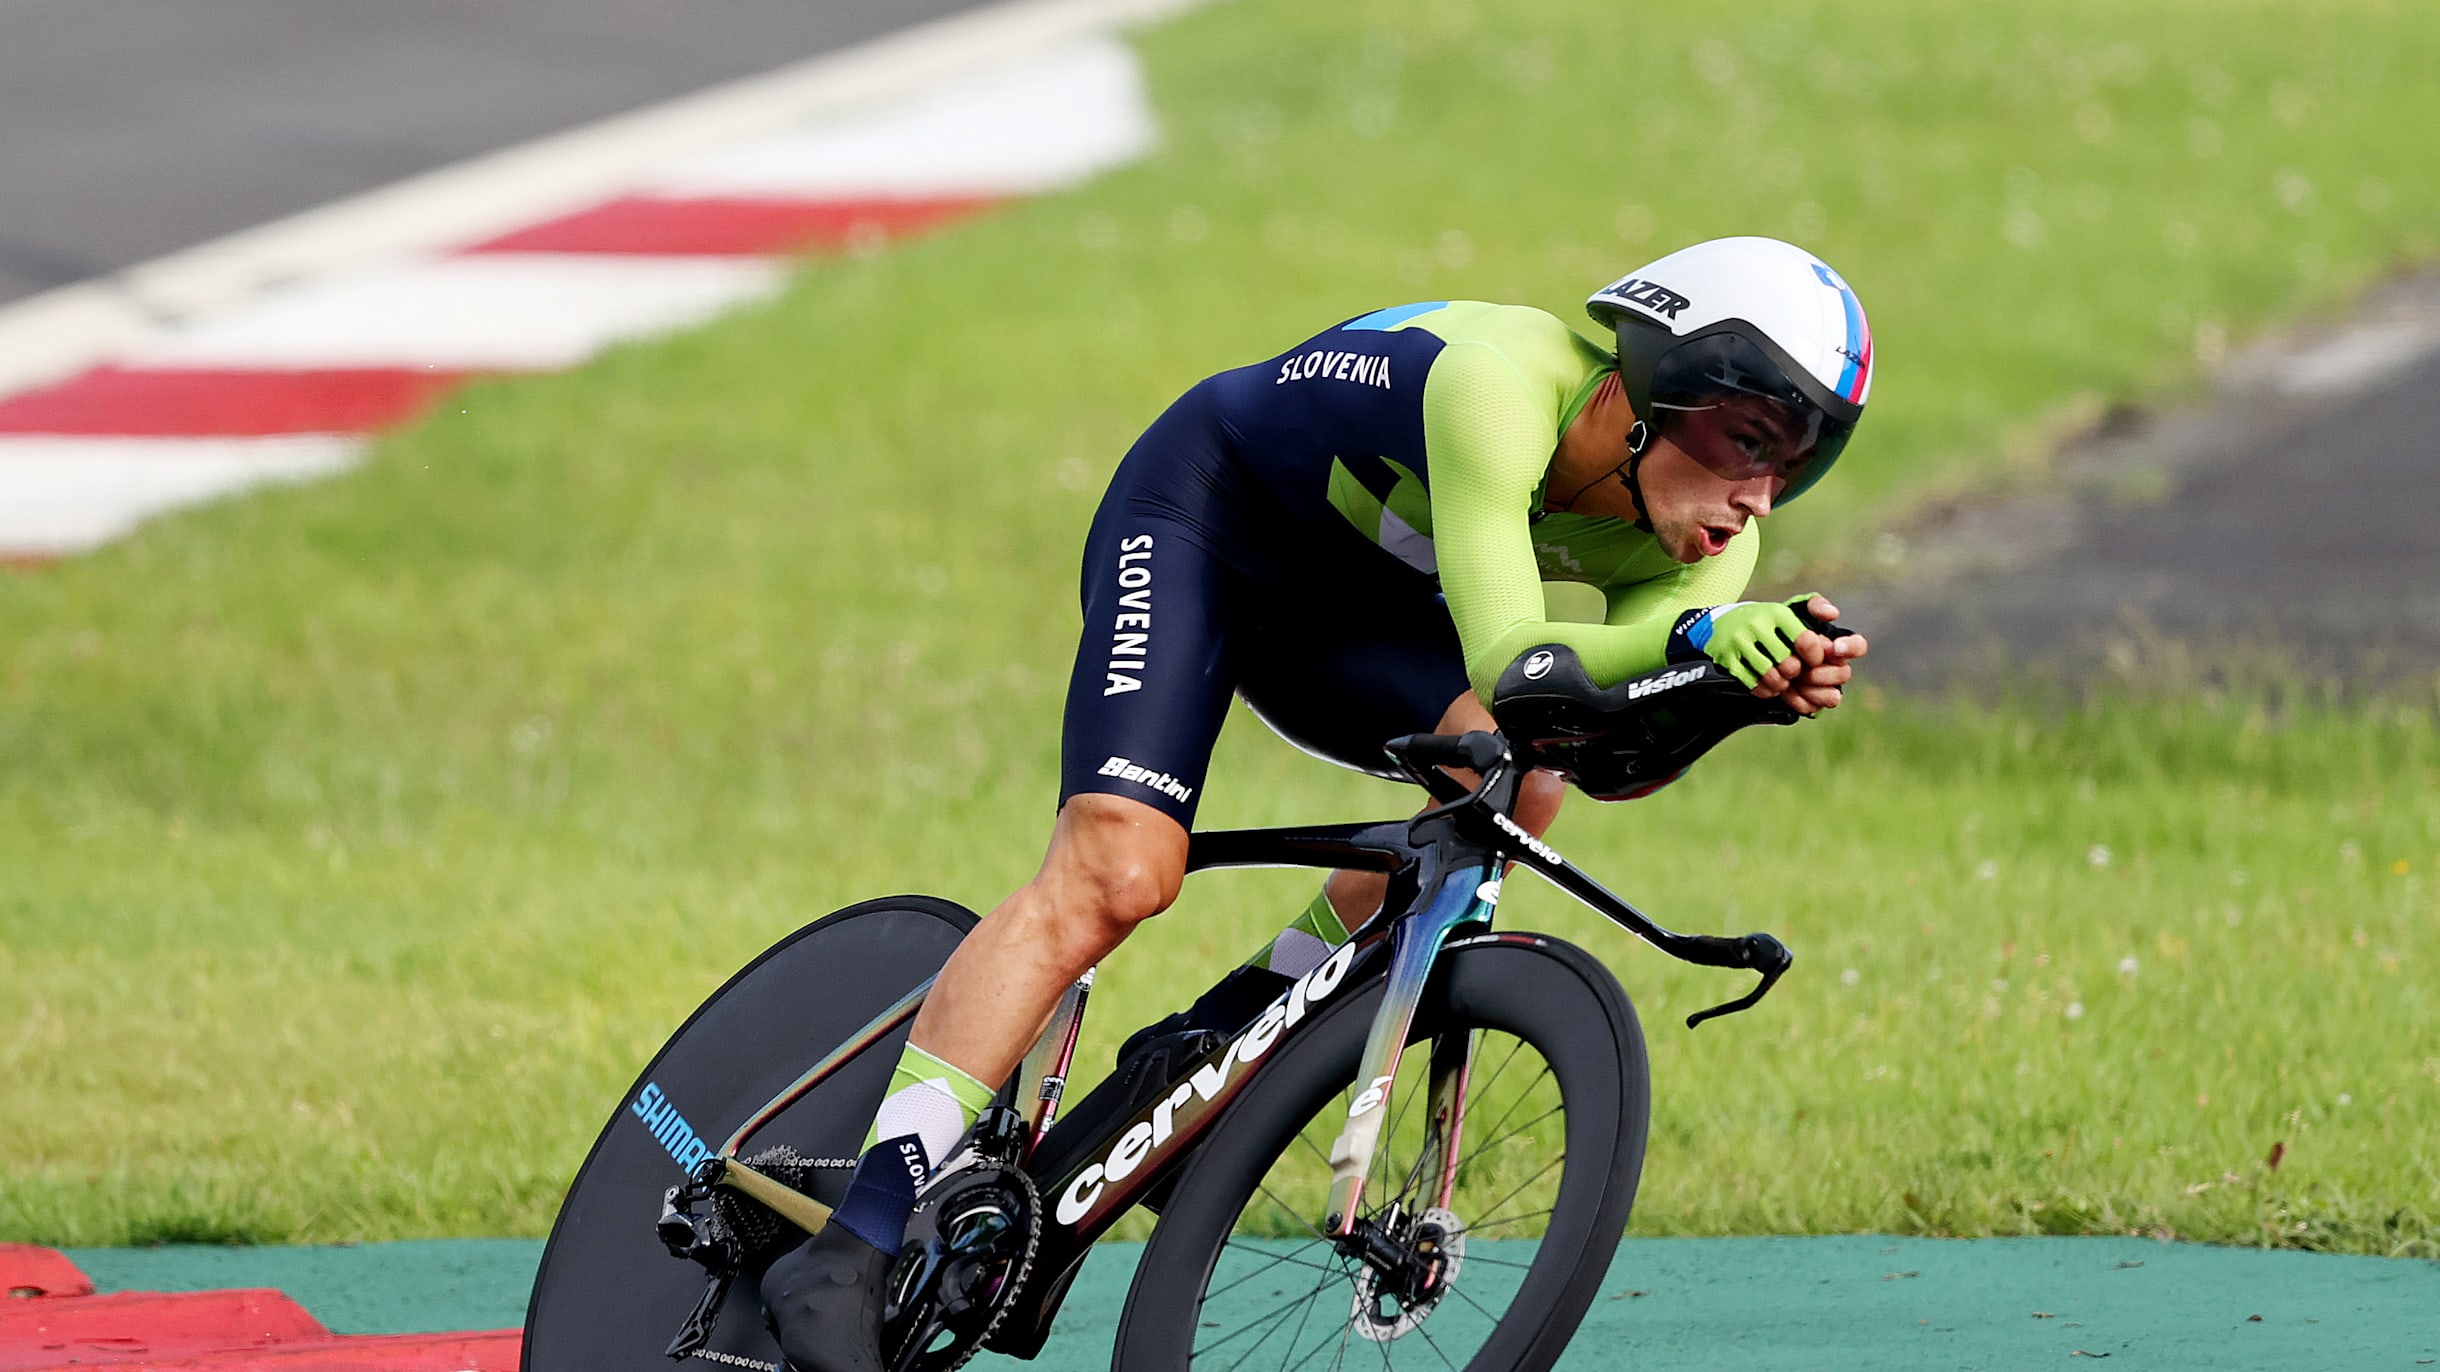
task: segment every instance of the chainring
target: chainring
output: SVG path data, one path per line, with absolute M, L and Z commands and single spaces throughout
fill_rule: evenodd
M 997 1162 L 979 1160 L 928 1185 L 909 1224 L 901 1260 L 892 1278 L 891 1297 L 883 1328 L 883 1344 L 891 1372 L 953 1372 L 980 1351 L 1028 1281 L 1041 1234 L 1039 1194 L 1029 1175 Z

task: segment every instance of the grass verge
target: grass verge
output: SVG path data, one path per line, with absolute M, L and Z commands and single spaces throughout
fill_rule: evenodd
M 873 259 L 818 265 L 778 304 L 557 377 L 478 385 L 346 479 L 168 519 L 97 556 L 7 582 L 0 617 L 0 1237 L 80 1244 L 539 1233 L 598 1120 L 667 1027 L 734 965 L 797 923 L 855 898 L 916 885 L 986 906 L 1028 872 L 1048 820 L 1077 541 L 1102 479 L 1136 432 L 1184 383 L 1385 301 L 1469 294 L 1561 309 L 1639 258 L 1712 232 L 1784 232 L 1838 261 L 1871 305 L 1887 374 L 1862 448 L 1783 530 L 1794 556 L 1837 547 L 1858 522 L 2078 399 L 2168 385 L 2252 322 L 2330 302 L 2387 264 L 2440 242 L 2439 18 L 2375 2 L 1957 12 L 1928 2 L 1788 5 L 1717 34 L 1693 17 L 1576 3 L 1295 6 L 1265 1 L 1213 8 L 1147 38 L 1170 145 L 1145 167 Z M 1722 988 L 1622 948 L 1539 892 L 1510 910 L 1612 952 L 1654 1027 L 1661 1103 L 1646 1232 L 2129 1231 L 2431 1255 L 2440 1181 L 2419 1148 L 2440 1115 L 2432 1026 L 2433 719 L 2428 707 L 2279 705 L 2228 698 L 1972 715 L 1904 704 L 1734 746 L 1691 781 L 1631 810 L 1571 814 L 1560 842 L 1677 923 L 1779 929 L 1805 961 L 1766 1014 L 1685 1036 L 1667 1022 Z M 1303 877 L 1220 877 L 1114 960 L 1096 1050 L 1243 951 L 1305 898 Z M 1388 813 L 1404 795 L 1318 767 L 1239 722 L 1210 791 L 1209 824 Z

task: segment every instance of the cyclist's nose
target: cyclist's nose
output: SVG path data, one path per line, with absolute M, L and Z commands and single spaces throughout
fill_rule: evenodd
M 1771 512 L 1775 500 L 1787 484 L 1785 478 L 1777 475 L 1768 475 L 1740 482 L 1732 493 L 1730 504 L 1754 518 L 1767 517 Z

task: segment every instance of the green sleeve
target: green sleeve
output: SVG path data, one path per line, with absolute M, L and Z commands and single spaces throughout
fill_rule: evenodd
M 1649 633 L 1655 625 L 1663 653 L 1670 627 L 1684 611 L 1730 603 L 1742 597 L 1759 557 L 1761 533 L 1759 523 L 1750 521 L 1720 554 L 1664 578 L 1604 587 L 1607 624 Z M 1658 653 L 1650 665 L 1660 665 Z
M 1734 600 L 1752 569 L 1756 545 L 1752 528 L 1710 565 L 1606 592 L 1610 623 L 1590 625 L 1548 619 L 1529 521 L 1558 439 L 1554 405 L 1539 403 L 1535 390 L 1499 350 L 1481 343 L 1458 341 L 1440 352 L 1427 379 L 1423 404 L 1433 527 L 1439 574 L 1476 694 L 1488 700 L 1500 674 L 1520 652 L 1543 643 L 1573 647 L 1596 682 L 1605 685 L 1664 664 L 1669 628 L 1680 607 Z

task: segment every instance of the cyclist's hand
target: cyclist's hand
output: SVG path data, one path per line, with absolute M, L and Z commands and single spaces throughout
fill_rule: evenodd
M 1864 635 L 1852 632 L 1834 640 L 1807 628 L 1793 637 L 1788 655 L 1755 678 L 1753 693 L 1759 697 L 1778 699 L 1802 716 L 1838 706 L 1852 673 L 1851 663 L 1865 655 L 1869 647 Z M 1808 594 L 1786 602 L 1793 618 L 1793 607 L 1801 605 L 1816 622 L 1827 623 L 1836 619 L 1839 610 L 1819 594 Z
M 1762 690 L 1766 678 L 1794 657 L 1796 643 L 1809 632 L 1793 607 L 1803 601 L 1802 597 L 1790 602 L 1737 602 L 1686 614 L 1673 635 L 1672 656 L 1676 656 L 1681 642 L 1690 657 L 1697 654 L 1708 658 L 1759 695 L 1779 695 L 1793 675 L 1786 675 L 1774 689 Z

